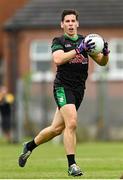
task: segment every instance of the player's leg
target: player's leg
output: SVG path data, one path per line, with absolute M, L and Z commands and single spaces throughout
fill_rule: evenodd
M 65 123 L 64 138 L 64 144 L 68 161 L 68 166 L 69 166 L 68 170 L 69 174 L 73 176 L 82 175 L 82 173 L 80 169 L 76 164 L 75 159 L 76 138 L 76 134 L 77 118 L 77 113 L 76 109 L 78 109 L 80 104 L 77 99 L 76 97 L 78 97 L 78 92 L 77 94 L 69 88 L 63 87 L 59 86 L 61 87 L 54 87 L 54 96 L 57 104 L 60 110 L 60 111 Z M 80 99 L 79 97 L 78 99 Z
M 57 109 L 55 113 L 53 121 L 51 125 L 51 126 L 48 127 L 44 129 L 36 136 L 34 140 L 37 145 L 39 145 L 46 142 L 55 137 L 58 135 L 60 135 L 64 129 L 65 126 L 64 123 L 63 117 L 61 116 L 61 112 Z
M 39 145 L 48 141 L 54 137 L 60 134 L 61 134 L 64 129 L 64 121 L 59 110 L 57 109 L 55 113 L 55 115 L 52 123 L 51 126 L 48 127 L 42 130 L 34 139 L 34 140 L 31 141 L 24 144 L 23 152 L 22 153 L 19 158 L 19 166 L 24 167 L 28 158 L 31 154 L 32 150 L 36 148 Z
M 62 107 L 61 107 L 60 111 L 63 117 L 65 122 L 64 137 L 64 144 L 65 148 L 68 161 L 68 167 L 69 165 L 68 171 L 69 175 L 76 176 L 78 176 L 83 175 L 82 171 L 80 169 L 76 164 L 75 158 L 76 142 L 76 135 L 77 119 L 77 113 L 76 108 L 74 104 L 67 104 Z
M 77 119 L 77 114 L 76 109 L 74 104 L 68 104 L 64 106 L 60 109 L 60 111 L 64 119 L 65 123 L 64 138 L 64 144 L 66 152 L 66 154 L 75 154 L 76 142 L 76 135 Z

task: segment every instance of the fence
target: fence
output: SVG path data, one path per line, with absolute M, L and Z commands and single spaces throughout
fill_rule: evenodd
M 77 130 L 77 135 L 78 141 L 97 140 L 119 140 L 123 139 L 123 109 L 122 111 L 123 103 L 123 95 L 119 96 L 120 95 L 113 97 L 108 91 L 108 85 L 105 81 L 103 82 L 99 82 L 96 84 L 97 96 L 92 98 L 85 95 L 83 102 L 78 112 L 78 122 L 79 124 Z M 52 88 L 52 82 L 47 82 L 35 83 L 31 81 L 28 85 L 25 86 L 23 81 L 18 81 L 18 87 L 16 105 L 16 126 L 14 134 L 19 142 L 24 136 L 30 136 L 34 137 L 39 131 L 50 124 L 52 120 L 55 111 L 56 105 L 53 97 Z

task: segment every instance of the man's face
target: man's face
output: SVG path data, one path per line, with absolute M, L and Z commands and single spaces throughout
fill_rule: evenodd
M 68 34 L 70 36 L 75 36 L 73 35 L 77 34 L 78 21 L 76 20 L 76 16 L 72 14 L 70 15 L 66 15 L 64 18 L 64 20 L 65 21 L 61 22 L 61 28 L 65 29 L 64 30 L 64 33 Z

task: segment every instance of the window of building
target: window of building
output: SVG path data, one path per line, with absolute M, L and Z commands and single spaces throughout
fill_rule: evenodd
M 95 80 L 99 80 L 104 79 L 116 81 L 119 80 L 123 80 L 123 39 L 111 39 L 109 43 L 110 54 L 109 55 L 109 60 L 108 65 L 104 66 L 106 67 L 101 67 L 98 65 L 95 66 L 95 70 L 92 76 L 93 79 Z
M 36 81 L 46 80 L 47 78 L 47 80 L 51 78 L 52 80 L 52 76 L 53 74 L 51 68 L 52 70 L 51 63 L 51 58 L 52 60 L 51 51 L 51 43 L 49 41 L 39 40 L 35 40 L 31 43 L 30 47 L 30 51 L 31 67 L 30 67 L 32 74 L 32 79 Z

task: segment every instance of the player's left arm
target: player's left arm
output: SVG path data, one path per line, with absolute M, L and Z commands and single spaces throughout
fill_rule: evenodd
M 102 53 L 97 54 L 95 55 L 91 55 L 91 57 L 95 62 L 101 66 L 104 66 L 108 63 L 110 50 L 108 48 L 108 43 L 106 42 L 104 42 L 104 47 Z
M 96 55 L 91 55 L 91 57 L 98 65 L 103 66 L 104 66 L 108 63 L 109 57 L 108 55 L 104 55 L 101 53 L 100 53 Z

